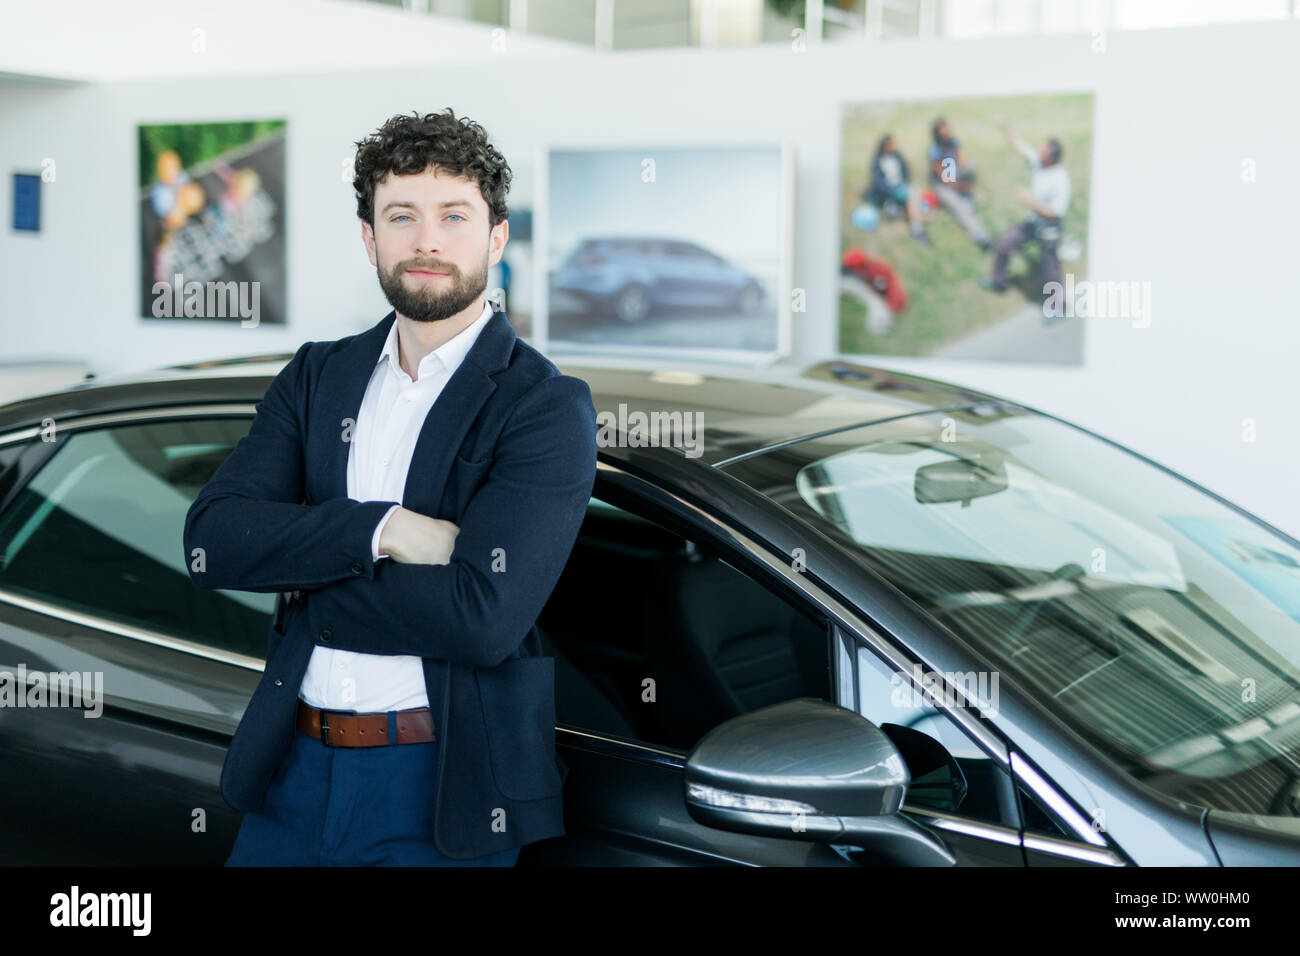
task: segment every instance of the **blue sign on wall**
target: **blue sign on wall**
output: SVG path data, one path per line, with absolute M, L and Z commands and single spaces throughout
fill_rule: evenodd
M 27 231 L 40 232 L 40 191 L 41 177 L 37 174 L 15 173 L 13 193 L 13 229 L 17 231 Z

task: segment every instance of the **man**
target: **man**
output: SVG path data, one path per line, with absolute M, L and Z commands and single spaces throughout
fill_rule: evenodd
M 393 312 L 367 331 L 335 342 L 306 342 L 271 384 L 250 428 L 189 508 L 183 542 L 196 586 L 296 594 L 283 619 L 272 627 L 264 673 L 231 743 L 221 775 L 221 792 L 230 806 L 247 811 L 227 865 L 513 865 L 522 845 L 564 833 L 560 790 L 567 770 L 554 752 L 554 659 L 542 655 L 536 619 L 559 577 L 586 511 L 595 476 L 596 420 L 589 389 L 521 340 L 483 297 L 489 267 L 500 260 L 508 235 L 506 198 L 512 173 L 479 125 L 444 113 L 395 117 L 358 144 L 354 181 L 363 242 Z
M 963 161 L 960 144 L 944 118 L 936 118 L 931 126 L 932 144 L 927 155 L 930 167 L 930 187 L 939 202 L 983 250 L 991 246 L 991 235 L 975 213 L 972 192 L 975 175 L 974 165 Z
M 1062 281 L 1057 251 L 1062 235 L 1062 221 L 1070 202 L 1071 182 L 1068 173 L 1061 163 L 1062 145 L 1055 137 L 1045 140 L 1037 151 L 1014 135 L 1004 120 L 999 127 L 1010 143 L 1026 158 L 1031 170 L 1030 189 L 1021 189 L 1018 196 L 1031 212 L 1031 217 L 1006 231 L 996 242 L 992 279 L 982 279 L 980 285 L 1000 293 L 1008 287 L 1007 263 L 1010 255 L 1032 238 L 1037 242 L 1040 252 L 1040 262 L 1044 284 Z

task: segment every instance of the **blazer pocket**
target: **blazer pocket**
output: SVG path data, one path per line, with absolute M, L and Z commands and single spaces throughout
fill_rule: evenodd
M 474 493 L 482 486 L 486 475 L 494 460 L 490 457 L 475 461 L 471 461 L 458 454 L 455 458 L 455 462 L 452 474 L 455 513 L 458 518 L 462 516 Z
M 560 793 L 563 781 L 558 766 L 555 738 L 554 659 L 548 655 L 508 660 L 495 667 L 476 669 L 475 675 L 489 749 L 493 777 L 500 792 L 511 799 L 523 801 L 554 797 Z

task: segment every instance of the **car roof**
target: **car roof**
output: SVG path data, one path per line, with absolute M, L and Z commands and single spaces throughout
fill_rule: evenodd
M 803 438 L 901 415 L 991 403 L 1018 404 L 990 394 L 949 383 L 884 368 L 838 360 L 825 361 L 803 368 L 752 368 L 640 358 L 551 355 L 561 372 L 587 381 L 598 413 L 607 412 L 615 425 L 633 413 L 698 413 L 702 437 L 698 459 L 709 466 Z M 293 353 L 271 353 L 221 359 L 90 378 L 65 388 L 0 405 L 0 433 L 39 424 L 48 417 L 56 421 L 95 414 L 189 404 L 257 403 Z M 659 453 L 683 456 L 680 448 L 662 448 Z

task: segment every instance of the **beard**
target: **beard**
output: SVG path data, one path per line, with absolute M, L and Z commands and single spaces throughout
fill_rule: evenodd
M 387 272 L 377 266 L 377 274 L 381 288 L 390 304 L 398 313 L 416 322 L 430 322 L 443 320 L 462 312 L 476 301 L 486 288 L 488 269 L 488 257 L 485 252 L 482 268 L 467 276 L 452 264 L 439 262 L 427 263 L 415 262 L 396 266 Z M 426 268 L 449 273 L 449 280 L 407 280 L 404 275 L 408 268 Z M 418 282 L 413 288 L 408 282 Z

